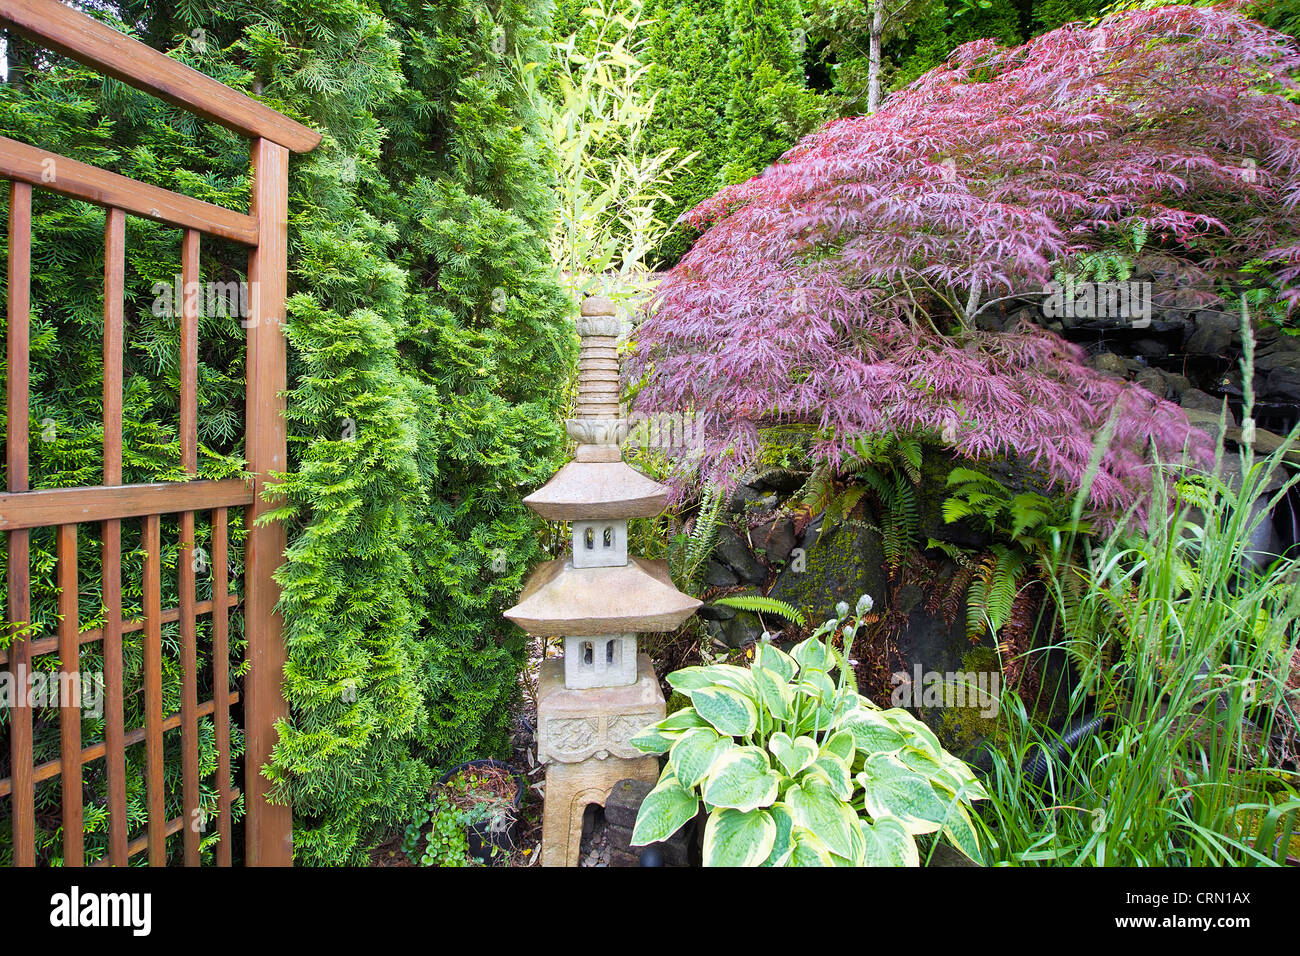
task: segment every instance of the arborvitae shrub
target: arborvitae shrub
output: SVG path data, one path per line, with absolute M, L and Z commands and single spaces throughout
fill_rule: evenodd
M 280 573 L 289 658 L 284 687 L 292 708 L 270 770 L 278 797 L 294 805 L 296 860 L 310 864 L 361 862 L 368 847 L 424 797 L 437 771 L 468 757 L 504 755 L 524 637 L 500 619 L 538 555 L 536 525 L 520 499 L 560 464 L 565 383 L 576 350 L 565 299 L 544 256 L 548 164 L 508 64 L 516 50 L 541 59 L 551 10 L 542 0 L 509 0 L 494 7 L 458 0 L 428 6 L 391 0 L 156 1 L 119 3 L 117 10 L 148 42 L 324 131 L 321 147 L 291 161 L 288 323 L 290 467 L 280 514 L 289 524 L 288 558 Z M 247 204 L 247 143 L 135 91 L 62 62 L 0 89 L 0 126 L 7 135 L 236 209 Z M 80 204 L 40 198 L 33 289 L 33 483 L 42 487 L 97 482 L 103 213 Z M 152 282 L 171 283 L 179 269 L 179 234 L 128 217 L 126 481 L 180 478 L 176 433 L 175 322 L 152 315 Z M 243 332 L 236 320 L 203 320 L 200 355 L 200 466 L 204 477 L 225 477 L 243 460 Z M 34 537 L 35 616 L 48 627 L 54 608 L 52 540 Z M 243 252 L 212 241 L 205 244 L 204 280 L 242 277 Z M 96 566 L 86 563 L 82 620 L 94 622 Z M 168 748 L 168 810 L 179 813 L 179 762 Z M 38 761 L 57 751 L 57 725 L 45 714 Z M 125 557 L 128 600 L 138 600 L 138 552 Z M 138 647 L 127 642 L 127 681 L 138 680 Z M 88 822 L 103 783 L 88 773 Z M 40 421 L 56 421 L 56 441 L 41 444 Z M 174 552 L 164 555 L 164 585 L 174 588 Z M 57 801 L 57 780 L 41 788 L 43 806 Z M 45 859 L 58 852 L 52 833 L 42 832 Z M 165 672 L 172 703 L 179 685 L 170 662 Z M 85 724 L 84 741 L 98 740 L 103 727 Z M 102 850 L 103 831 L 86 846 Z

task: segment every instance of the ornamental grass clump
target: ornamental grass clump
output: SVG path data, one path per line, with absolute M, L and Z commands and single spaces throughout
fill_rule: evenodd
M 646 730 L 632 742 L 644 752 L 668 754 L 660 780 L 641 806 L 631 842 L 638 847 L 666 839 L 694 818 L 702 806 L 707 813 L 703 846 L 704 866 L 917 866 L 921 860 L 916 837 L 935 833 L 968 856 L 980 861 L 985 843 L 972 816 L 972 802 L 986 795 L 967 765 L 943 749 L 931 729 L 902 709 L 883 710 L 856 691 L 851 668 L 834 639 L 850 646 L 861 617 L 871 610 L 871 598 L 863 596 L 851 620 L 847 604 L 788 654 L 768 642 L 759 643 L 752 668 L 724 664 L 680 669 L 669 676 L 669 683 L 692 702 Z
M 1074 23 L 1009 50 L 987 39 L 966 45 L 869 116 L 834 121 L 801 142 L 761 175 L 718 194 L 689 213 L 690 223 L 707 231 L 656 289 L 628 364 L 641 410 L 691 409 L 705 440 L 692 466 L 711 478 L 732 477 L 757 457 L 766 428 L 801 424 L 815 433 L 811 456 L 835 463 L 850 455 L 855 437 L 895 432 L 940 443 L 969 459 L 1016 455 L 1070 491 L 1080 486 L 1094 437 L 1117 407 L 1116 429 L 1089 490 L 1091 507 L 1121 511 L 1148 490 L 1152 452 L 1167 460 L 1209 456 L 1209 444 L 1175 405 L 1085 367 L 1081 350 L 1034 326 L 988 333 L 975 327 L 976 316 L 1003 296 L 1042 292 L 1059 267 L 1141 236 L 1169 280 L 1154 290 L 1157 306 L 1178 292 L 1241 279 L 1246 267 L 1264 270 L 1282 302 L 1300 302 L 1300 239 L 1293 214 L 1300 192 L 1300 109 L 1288 96 L 1300 57 L 1291 39 L 1222 6 L 1211 8 L 1173 7 L 1112 15 L 1090 29 Z
M 1300 431 L 1296 428 L 1272 455 L 1258 460 L 1246 447 L 1237 461 L 1218 462 L 1209 474 L 1163 464 L 1154 471 L 1155 495 L 1173 506 L 1143 519 L 1131 512 L 1109 535 L 1089 545 L 1080 564 L 1068 542 L 1057 553 L 1056 573 L 1046 578 L 1062 611 L 1062 637 L 1034 653 L 1068 655 L 1074 680 L 1054 707 L 1068 729 L 1088 722 L 1095 732 L 1080 735 L 1043 726 L 1013 689 L 1004 689 L 984 816 L 1000 838 L 996 861 L 1015 865 L 1269 865 L 1300 860 L 1300 600 L 1300 559 L 1261 554 L 1258 530 L 1300 480 L 1286 465 Z M 1251 421 L 1250 386 L 1243 420 Z

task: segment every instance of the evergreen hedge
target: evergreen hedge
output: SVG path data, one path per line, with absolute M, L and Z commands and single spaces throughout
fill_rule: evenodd
M 303 864 L 359 863 L 380 833 L 403 821 L 439 769 L 467 758 L 505 753 L 525 638 L 500 618 L 539 555 L 537 526 L 520 499 L 559 465 L 575 338 L 544 244 L 550 164 L 534 136 L 525 100 L 507 65 L 518 47 L 531 59 L 544 58 L 551 11 L 544 1 L 406 3 L 399 0 L 128 0 L 96 15 L 324 132 L 322 146 L 291 164 L 288 322 L 290 464 L 280 516 L 289 523 L 289 550 L 280 574 L 289 658 L 284 685 L 292 710 L 269 769 L 277 797 L 294 806 L 296 859 Z M 4 134 L 210 201 L 246 208 L 248 151 L 243 139 L 67 62 L 27 59 L 0 92 L 0 125 Z M 103 210 L 43 194 L 36 201 L 32 339 L 32 479 L 40 487 L 98 483 Z M 176 321 L 154 313 L 155 282 L 172 283 L 179 268 L 179 233 L 128 218 L 125 481 L 180 478 L 176 420 Z M 242 464 L 243 332 L 235 318 L 202 320 L 199 376 L 201 472 L 205 478 L 237 474 Z M 53 544 L 48 533 L 33 540 L 35 618 L 42 634 L 53 626 Z M 106 844 L 100 764 L 87 767 L 87 849 L 96 856 Z M 99 615 L 93 527 L 82 528 L 83 628 Z M 243 250 L 205 242 L 204 280 L 242 279 Z M 127 750 L 133 825 L 143 820 L 142 747 Z M 52 712 L 38 715 L 38 761 L 57 753 L 57 722 Z M 127 600 L 139 606 L 139 534 L 127 542 Z M 179 814 L 179 755 L 168 734 L 168 813 Z M 140 681 L 139 634 L 126 640 L 127 684 Z M 169 710 L 179 693 L 178 666 L 169 656 L 164 672 Z M 165 558 L 164 585 L 174 588 L 175 527 L 163 527 L 173 543 Z M 42 859 L 58 859 L 53 826 L 40 832 Z M 57 780 L 37 788 L 41 808 L 58 804 Z M 203 730 L 205 770 L 214 766 L 210 719 Z M 8 821 L 0 821 L 0 857 L 8 856 Z M 84 740 L 98 740 L 103 726 L 87 721 Z

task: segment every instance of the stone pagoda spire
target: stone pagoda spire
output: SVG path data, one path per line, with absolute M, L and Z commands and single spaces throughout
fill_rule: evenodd
M 568 433 L 577 443 L 576 455 L 542 488 L 523 500 L 530 508 L 548 520 L 569 522 L 572 529 L 572 552 L 538 567 L 525 585 L 518 604 L 504 615 L 535 637 L 564 637 L 564 659 L 543 662 L 538 699 L 538 757 L 547 766 L 542 865 L 576 865 L 584 806 L 604 802 L 616 781 L 631 777 L 657 781 L 658 759 L 642 755 L 629 742 L 643 727 L 664 717 L 664 700 L 648 656 L 636 653 L 636 633 L 672 630 L 694 613 L 700 602 L 675 589 L 665 563 L 628 555 L 628 519 L 657 516 L 665 506 L 668 490 L 623 462 L 620 444 L 627 434 L 627 421 L 619 417 L 619 365 L 616 344 L 621 327 L 612 301 L 594 296 L 584 301 L 577 327 L 581 340 L 576 418 L 566 421 Z

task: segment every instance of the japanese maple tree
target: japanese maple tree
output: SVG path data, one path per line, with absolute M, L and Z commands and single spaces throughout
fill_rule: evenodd
M 707 442 L 698 464 L 709 477 L 729 477 L 754 460 L 764 426 L 796 422 L 816 428 L 815 457 L 838 462 L 858 435 L 894 432 L 923 436 L 971 458 L 1016 454 L 1067 488 L 1081 483 L 1095 437 L 1114 411 L 1118 420 L 1090 495 L 1096 508 L 1122 507 L 1142 492 L 1150 456 L 1205 455 L 1209 443 L 1176 406 L 1086 368 L 1078 348 L 1028 323 L 1008 332 L 979 332 L 972 317 L 999 297 L 1043 288 L 1055 266 L 1141 228 L 1161 254 L 1190 274 L 1228 280 L 1251 259 L 1265 259 L 1288 302 L 1300 302 L 1300 234 L 1293 222 L 1300 191 L 1300 108 L 1288 98 L 1299 57 L 1292 41 L 1227 7 L 1175 7 L 1113 15 L 1092 29 L 1071 24 L 1011 50 L 986 39 L 960 47 L 944 65 L 893 96 L 874 115 L 831 122 L 796 146 L 760 176 L 722 191 L 687 215 L 705 233 L 658 287 L 640 325 L 628 371 L 644 382 L 635 400 L 641 410 L 694 410 Z

